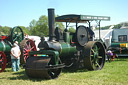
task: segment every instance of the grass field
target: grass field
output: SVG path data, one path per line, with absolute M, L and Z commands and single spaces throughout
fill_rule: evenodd
M 104 68 L 102 70 L 96 71 L 88 71 L 84 69 L 82 70 L 75 71 L 75 72 L 64 70 L 59 77 L 59 78 L 52 80 L 33 79 L 28 77 L 27 76 L 25 73 L 24 69 L 20 69 L 20 72 L 11 72 L 11 68 L 6 68 L 6 71 L 1 73 L 0 74 L 0 85 L 128 85 L 128 58 L 124 58 L 126 59 L 122 59 L 116 60 L 110 63 L 108 62 L 106 62 Z

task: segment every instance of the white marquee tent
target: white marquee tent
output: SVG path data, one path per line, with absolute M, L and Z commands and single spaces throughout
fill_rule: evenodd
M 106 30 L 100 30 L 100 36 L 103 42 L 105 42 L 105 43 L 107 47 L 110 46 L 111 42 L 112 34 L 113 29 L 108 29 Z M 99 30 L 95 30 L 94 32 L 95 34 L 95 38 L 93 39 L 99 39 Z

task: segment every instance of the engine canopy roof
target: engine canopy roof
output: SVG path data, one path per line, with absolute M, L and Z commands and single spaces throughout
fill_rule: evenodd
M 64 15 L 56 17 L 55 20 L 57 22 L 73 22 L 71 23 L 82 22 L 80 23 L 84 22 L 89 21 L 99 20 L 106 21 L 110 21 L 110 17 L 106 16 L 99 16 L 85 15 L 79 15 L 71 14 L 67 14 L 69 15 Z

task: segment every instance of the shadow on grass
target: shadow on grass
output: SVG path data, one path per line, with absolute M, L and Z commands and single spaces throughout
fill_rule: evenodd
M 15 76 L 11 77 L 8 78 L 11 80 L 26 80 L 35 82 L 36 81 L 41 81 L 44 80 L 42 81 L 49 80 L 51 79 L 47 79 L 37 78 L 31 78 L 26 75 L 25 71 L 21 71 L 19 72 L 14 72 L 11 74 Z M 84 69 L 63 69 L 62 72 L 64 73 L 68 73 L 81 72 L 88 72 L 88 70 Z
M 128 61 L 128 57 L 125 56 L 124 58 L 123 56 L 116 59 L 118 61 Z
M 117 61 L 117 62 L 120 61 L 128 61 L 128 57 L 121 57 L 117 58 L 113 59 L 115 60 L 110 59 L 112 60 L 107 60 L 105 61 L 110 63 L 114 61 L 114 62 Z
M 26 75 L 25 71 L 22 71 L 18 72 L 13 72 L 12 74 L 16 76 L 8 78 L 11 80 L 25 80 L 34 81 L 32 82 L 39 81 L 46 80 L 48 79 L 35 78 L 31 78 Z
M 72 73 L 77 72 L 75 73 L 80 72 L 88 72 L 90 70 L 84 69 L 71 69 L 65 68 L 61 71 L 64 73 Z

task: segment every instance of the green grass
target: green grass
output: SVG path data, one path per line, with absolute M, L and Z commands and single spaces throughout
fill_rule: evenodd
M 20 69 L 20 72 L 11 72 L 11 68 L 6 68 L 6 71 L 1 73 L 0 74 L 0 85 L 128 85 L 128 59 L 126 58 L 127 59 L 122 59 L 116 60 L 110 63 L 108 62 L 106 62 L 104 68 L 102 70 L 94 71 L 88 71 L 84 69 L 83 70 L 79 70 L 74 72 L 72 71 L 64 70 L 59 77 L 59 78 L 52 80 L 35 79 L 29 78 L 25 73 L 24 69 Z

